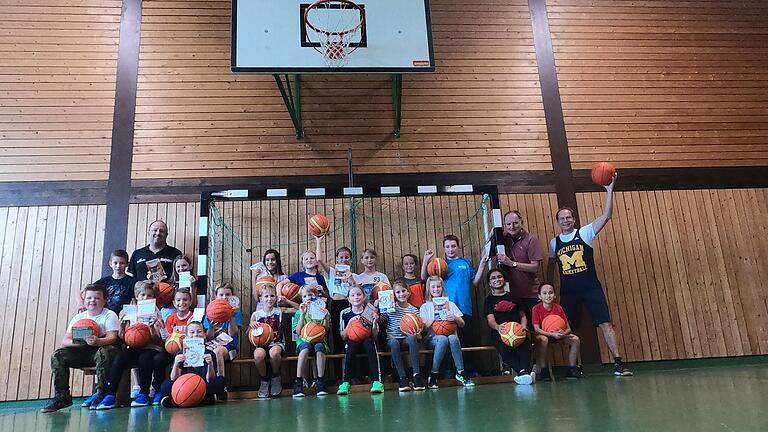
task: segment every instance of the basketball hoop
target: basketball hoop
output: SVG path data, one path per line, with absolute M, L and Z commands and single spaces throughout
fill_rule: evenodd
M 318 0 L 306 8 L 303 19 L 307 30 L 307 38 L 313 32 L 320 45 L 320 49 L 314 48 L 322 54 L 326 64 L 330 67 L 342 67 L 348 63 L 349 55 L 358 47 L 350 45 L 354 38 L 359 35 L 365 20 L 365 10 L 359 5 L 349 0 Z

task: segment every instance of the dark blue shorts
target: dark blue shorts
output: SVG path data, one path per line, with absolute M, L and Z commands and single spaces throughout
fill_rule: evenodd
M 576 328 L 580 325 L 581 311 L 581 304 L 585 305 L 592 319 L 593 324 L 596 326 L 604 323 L 611 322 L 610 313 L 608 308 L 607 301 L 601 286 L 600 285 L 585 289 L 581 288 L 570 290 L 563 292 L 561 289 L 560 299 L 560 303 L 572 327 Z

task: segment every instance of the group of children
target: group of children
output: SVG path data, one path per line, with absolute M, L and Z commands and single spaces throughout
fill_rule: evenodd
M 291 328 L 298 358 L 293 397 L 303 397 L 308 386 L 314 385 L 316 395 L 328 394 L 325 384 L 325 362 L 332 341 L 335 351 L 345 351 L 343 378 L 336 394 L 347 394 L 356 377 L 356 355 L 364 351 L 368 360 L 368 373 L 373 394 L 384 392 L 379 354 L 380 346 L 391 351 L 393 364 L 399 378 L 399 391 L 437 389 L 441 367 L 467 388 L 474 386 L 462 354 L 462 345 L 473 345 L 471 287 L 481 282 L 488 256 L 484 255 L 476 269 L 468 259 L 459 256 L 459 238 L 449 234 L 442 242 L 448 269 L 445 278 L 428 275 L 427 264 L 436 254 L 431 250 L 425 251 L 419 274 L 418 257 L 409 253 L 401 258 L 403 275 L 392 283 L 386 275 L 376 270 L 377 252 L 366 248 L 361 257 L 363 271 L 358 274 L 351 272 L 352 252 L 348 247 L 339 248 L 335 254 L 335 265 L 326 264 L 320 255 L 320 239 L 315 251 L 305 251 L 301 257 L 303 269 L 289 276 L 283 273 L 279 252 L 271 248 L 264 254 L 261 265 L 254 271 L 252 288 L 260 303 L 251 316 L 247 332 L 264 323 L 272 327 L 274 338 L 267 346 L 254 348 L 253 359 L 261 379 L 258 398 L 278 397 L 282 391 L 281 364 L 286 352 L 286 336 L 282 324 L 288 310 L 294 310 Z M 71 319 L 60 348 L 55 351 L 51 361 L 56 395 L 43 412 L 55 411 L 72 404 L 69 388 L 69 369 L 96 365 L 97 391 L 83 402 L 83 406 L 98 410 L 113 408 L 116 403 L 116 393 L 125 370 L 137 368 L 132 380 L 138 383 L 131 406 L 174 405 L 170 393 L 173 381 L 184 373 L 197 373 L 209 383 L 204 403 L 225 399 L 224 363 L 237 357 L 242 316 L 238 308 L 231 320 L 221 323 L 191 320 L 197 297 L 194 288 L 178 288 L 179 273 L 191 271 L 191 261 L 183 255 L 174 260 L 174 271 L 169 281 L 174 287 L 172 305 L 162 305 L 148 321 L 151 341 L 140 348 L 124 347 L 123 341 L 128 324 L 122 307 L 128 303 L 158 297 L 158 284 L 149 280 L 139 280 L 125 273 L 128 260 L 126 251 L 114 251 L 110 258 L 111 275 L 85 287 L 82 293 L 81 311 Z M 485 300 L 484 311 L 492 339 L 502 359 L 504 368 L 515 373 L 515 382 L 522 385 L 533 384 L 537 377 L 531 365 L 531 343 L 526 342 L 514 348 L 504 345 L 498 329 L 503 323 L 514 321 L 533 329 L 539 380 L 548 378 L 545 361 L 547 344 L 563 340 L 570 348 L 568 378 L 584 377 L 577 365 L 579 340 L 569 327 L 559 332 L 545 332 L 540 325 L 547 315 L 556 314 L 568 321 L 557 303 L 552 284 L 542 284 L 539 290 L 540 303 L 535 306 L 531 317 L 526 316 L 521 302 L 505 290 L 506 280 L 503 272 L 495 268 L 486 276 L 491 292 Z M 203 367 L 185 367 L 185 352 L 172 356 L 165 351 L 163 342 L 175 332 L 211 340 L 225 332 L 230 338 L 229 343 L 206 350 Z M 72 327 L 83 318 L 94 320 L 99 326 L 99 334 L 80 340 L 73 338 Z M 322 325 L 327 334 L 320 342 L 303 340 L 302 329 L 313 322 Z M 395 302 L 387 311 L 378 312 L 377 289 L 391 286 Z M 401 321 L 406 314 L 417 314 L 423 322 L 423 330 L 407 334 L 401 330 Z M 419 350 L 423 346 L 435 351 L 426 379 L 422 375 Z M 300 301 L 296 302 L 281 295 L 282 284 L 299 284 Z M 352 324 L 365 326 L 370 332 L 363 340 L 350 338 L 347 331 Z M 233 286 L 226 284 L 216 288 L 216 297 L 225 298 L 235 295 Z M 310 384 L 309 355 L 315 356 L 316 380 Z M 453 330 L 439 334 L 432 329 L 435 321 L 447 321 L 444 326 Z M 401 353 L 408 350 L 412 373 L 407 372 Z M 453 366 L 443 362 L 449 350 Z

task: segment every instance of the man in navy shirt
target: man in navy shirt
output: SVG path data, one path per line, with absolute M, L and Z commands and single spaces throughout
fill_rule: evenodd
M 146 262 L 156 258 L 159 259 L 165 273 L 165 280 L 170 279 L 173 272 L 173 260 L 183 253 L 174 247 L 167 244 L 168 228 L 165 222 L 161 220 L 156 220 L 149 226 L 150 243 L 146 246 L 136 250 L 132 253 L 129 264 L 128 271 L 139 280 L 145 280 L 151 278 L 148 271 Z

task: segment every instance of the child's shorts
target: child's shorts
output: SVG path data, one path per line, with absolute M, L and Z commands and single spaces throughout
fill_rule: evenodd
M 317 353 L 326 353 L 326 349 L 324 343 L 322 342 L 316 343 L 313 347 L 310 343 L 306 342 L 302 342 L 297 348 L 297 352 L 301 353 L 300 352 L 306 349 L 309 349 L 314 348 L 314 352 Z

